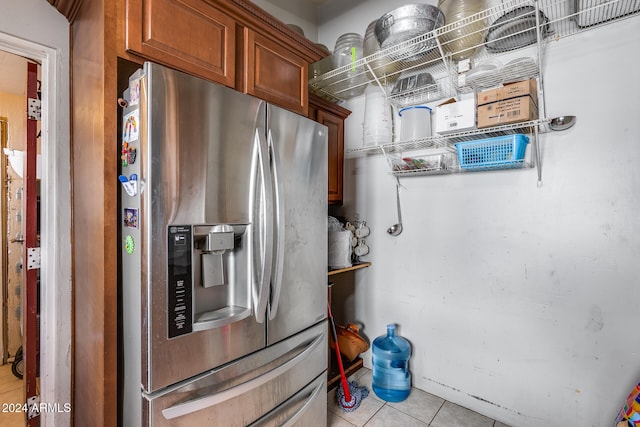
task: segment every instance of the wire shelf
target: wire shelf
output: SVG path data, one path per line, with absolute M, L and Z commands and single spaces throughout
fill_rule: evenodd
M 403 177 L 431 176 L 436 175 L 443 175 L 455 173 L 461 171 L 459 167 L 455 166 L 456 167 L 451 167 L 439 169 L 417 169 L 398 171 L 393 171 L 389 173 L 394 176 Z
M 376 80 L 388 96 L 391 89 L 391 84 L 404 73 L 423 69 L 431 73 L 438 83 L 438 92 L 427 86 L 422 92 L 415 91 L 405 96 L 389 97 L 392 104 L 400 107 L 418 103 L 434 101 L 448 97 L 455 91 L 463 93 L 479 88 L 491 87 L 502 83 L 536 77 L 539 73 L 539 64 L 535 61 L 503 68 L 471 82 L 458 80 L 455 61 L 461 58 L 470 58 L 476 64 L 541 43 L 545 44 L 577 33 L 638 15 L 640 11 L 640 0 L 505 0 L 500 4 L 479 13 L 382 50 L 352 63 L 311 78 L 309 82 L 310 91 L 335 103 L 349 99 L 349 90 Z
M 452 174 L 457 173 L 461 173 L 503 170 L 529 168 L 533 167 L 533 163 L 522 160 L 520 160 L 507 165 L 480 167 L 472 169 L 465 169 L 457 165 L 441 169 L 418 169 L 399 171 L 394 171 L 390 172 L 391 175 L 399 177 L 409 177 L 428 176 Z
M 539 133 L 544 133 L 549 131 L 549 120 L 544 119 L 487 128 L 477 129 L 444 135 L 434 135 L 429 137 L 416 140 L 406 141 L 400 141 L 381 145 L 356 148 L 347 150 L 347 154 L 358 154 L 375 155 L 395 153 L 401 153 L 411 151 L 431 149 L 446 149 L 452 152 L 456 152 L 455 144 L 459 142 L 471 141 L 479 139 L 516 134 L 531 134 L 537 128 Z

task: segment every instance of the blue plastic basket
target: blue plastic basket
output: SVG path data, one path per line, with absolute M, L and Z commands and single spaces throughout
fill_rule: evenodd
M 501 169 L 522 167 L 526 149 L 529 139 L 526 135 L 520 134 L 509 135 L 458 143 L 456 145 L 460 167 L 467 169 Z

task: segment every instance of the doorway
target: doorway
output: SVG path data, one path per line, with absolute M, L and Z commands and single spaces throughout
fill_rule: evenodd
M 42 86 L 42 117 L 40 122 L 41 134 L 39 141 L 41 152 L 41 162 L 40 245 L 41 249 L 40 270 L 40 369 L 39 405 L 44 403 L 59 410 L 40 413 L 41 425 L 71 425 L 71 356 L 72 352 L 71 337 L 72 322 L 71 238 L 70 124 L 68 117 L 69 105 L 68 48 L 55 49 L 0 32 L 0 50 L 39 63 Z M 8 119 L 9 145 L 11 142 L 12 121 Z M 23 108 L 20 117 L 26 129 L 26 114 Z M 24 421 L 24 413 L 19 414 Z
M 2 334 L 1 339 L 3 374 L 11 373 L 15 378 L 3 376 L 3 389 L 7 392 L 0 394 L 0 400 L 4 402 L 21 402 L 24 398 L 24 356 L 29 353 L 24 345 L 26 308 L 25 303 L 25 284 L 24 265 L 26 212 L 25 197 L 25 152 L 27 136 L 27 66 L 32 67 L 34 93 L 40 80 L 39 67 L 36 63 L 21 56 L 6 52 L 0 50 L 0 68 L 3 78 L 0 82 L 0 142 L 2 143 L 0 167 L 0 198 L 2 258 L 0 287 L 2 291 Z M 32 386 L 30 395 L 39 395 L 36 380 L 31 376 Z M 35 126 L 31 137 L 37 141 L 39 122 L 32 120 Z M 24 425 L 24 420 L 17 417 L 12 421 L 12 425 Z M 38 315 L 37 310 L 29 322 L 35 327 Z M 33 346 L 37 366 L 38 355 Z M 36 228 L 39 228 L 39 218 L 36 218 Z M 35 369 L 31 375 L 37 375 Z

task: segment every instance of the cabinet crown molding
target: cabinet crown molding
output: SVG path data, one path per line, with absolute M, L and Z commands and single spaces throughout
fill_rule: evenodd
M 74 23 L 73 22 L 84 0 L 47 0 L 53 6 L 64 16 L 65 16 L 70 23 Z

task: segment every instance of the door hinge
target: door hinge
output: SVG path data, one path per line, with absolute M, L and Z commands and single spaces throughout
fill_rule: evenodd
M 27 399 L 27 419 L 29 420 L 39 416 L 40 414 L 39 395 L 34 395 L 36 396 L 32 396 Z
M 27 248 L 27 270 L 39 269 L 41 265 L 41 249 L 39 246 L 34 248 Z
M 40 120 L 41 118 L 41 100 L 33 98 L 28 98 L 28 119 L 36 120 Z

